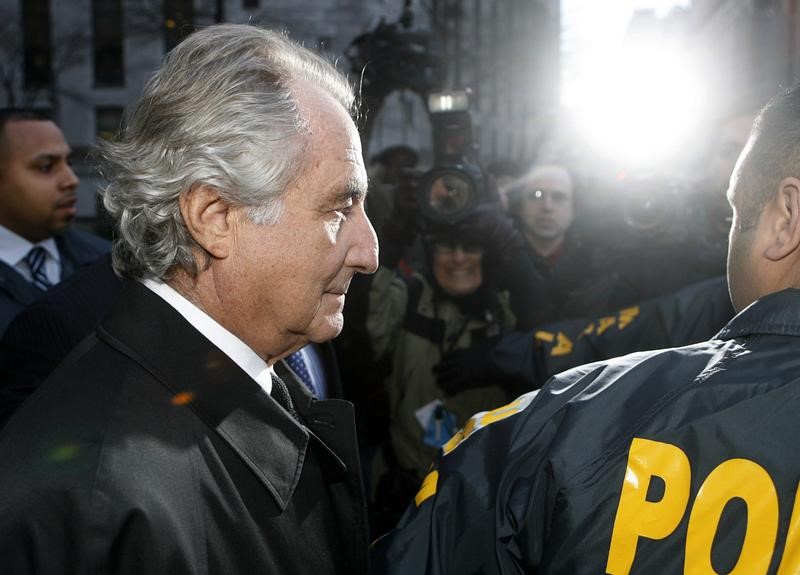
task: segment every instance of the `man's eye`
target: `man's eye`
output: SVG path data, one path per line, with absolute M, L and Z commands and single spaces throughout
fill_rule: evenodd
M 47 163 L 38 165 L 37 170 L 42 173 L 49 173 L 53 170 L 54 164 L 50 162 Z
M 337 209 L 335 210 L 336 214 L 340 216 L 342 219 L 346 219 L 350 214 L 352 210 L 353 205 L 348 205 L 350 206 L 345 206 Z

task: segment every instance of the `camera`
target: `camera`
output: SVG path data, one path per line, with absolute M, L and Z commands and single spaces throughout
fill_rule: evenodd
M 408 89 L 418 94 L 424 94 L 430 91 L 444 74 L 443 61 L 440 44 L 434 35 L 425 31 L 410 31 L 410 14 L 397 23 L 388 23 L 381 21 L 374 30 L 356 37 L 347 49 L 345 54 L 349 61 L 352 70 L 360 76 L 360 90 L 367 100 L 380 101 L 393 91 L 400 89 Z
M 651 238 L 665 241 L 684 237 L 688 232 L 692 214 L 692 201 L 691 188 L 684 182 L 672 179 L 649 177 L 639 177 L 626 182 L 621 191 L 622 208 L 621 213 L 625 225 L 634 233 L 647 235 Z
M 483 170 L 475 158 L 476 150 L 472 135 L 472 123 L 469 107 L 469 90 L 453 90 L 428 93 L 427 102 L 433 131 L 434 167 L 422 176 L 417 191 L 417 202 L 421 215 L 428 224 L 456 225 L 474 211 L 476 207 L 488 199 L 486 184 Z
M 373 120 L 388 94 L 397 90 L 409 90 L 426 100 L 433 136 L 434 168 L 421 176 L 408 172 L 404 174 L 406 187 L 415 187 L 414 200 L 418 223 L 423 230 L 436 225 L 451 225 L 459 223 L 488 197 L 483 171 L 476 159 L 476 148 L 473 141 L 469 90 L 437 91 L 445 74 L 445 60 L 439 38 L 429 31 L 416 31 L 411 29 L 413 18 L 411 2 L 407 0 L 400 20 L 395 23 L 380 22 L 375 29 L 354 39 L 346 52 L 352 70 L 360 76 L 362 105 L 367 111 L 365 123 L 362 127 L 362 144 L 367 149 Z

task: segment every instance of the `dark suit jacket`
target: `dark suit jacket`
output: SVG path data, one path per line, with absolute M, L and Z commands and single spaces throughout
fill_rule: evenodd
M 102 255 L 110 251 L 110 244 L 106 240 L 83 231 L 75 229 L 71 229 L 54 238 L 61 257 L 61 276 L 62 280 L 72 275 L 77 269 L 94 261 Z M 27 306 L 40 297 L 44 292 L 29 282 L 15 269 L 4 262 L 0 262 L 0 335 L 4 332 L 11 320 Z
M 127 282 L 109 316 L 102 321 L 96 335 L 85 339 L 21 408 L 0 434 L 0 556 L 10 573 L 212 573 L 365 574 L 367 533 L 351 403 L 338 400 L 315 401 L 280 362 L 277 367 L 291 394 L 303 424 L 293 419 L 233 362 L 190 325 L 168 304 L 137 282 Z
M 84 267 L 48 291 L 18 314 L 8 326 L 0 341 L 0 429 L 19 406 L 60 363 L 79 342 L 94 331 L 100 319 L 107 314 L 116 299 L 122 283 L 113 271 L 110 254 L 102 257 L 96 263 Z

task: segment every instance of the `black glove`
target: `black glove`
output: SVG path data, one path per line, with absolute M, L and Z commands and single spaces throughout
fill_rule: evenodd
M 508 383 L 509 379 L 492 360 L 491 352 L 497 340 L 490 340 L 466 349 L 459 349 L 446 353 L 438 364 L 433 367 L 433 372 L 438 386 L 448 395 L 453 395 L 467 389 Z

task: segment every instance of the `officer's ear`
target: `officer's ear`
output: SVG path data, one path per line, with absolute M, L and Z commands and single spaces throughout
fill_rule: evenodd
M 772 261 L 779 261 L 792 254 L 800 255 L 800 179 L 793 177 L 787 177 L 780 182 L 778 193 L 764 208 L 769 213 L 764 215 L 771 218 L 770 229 L 772 237 L 764 253 L 765 257 Z
M 220 196 L 218 191 L 213 187 L 199 183 L 180 195 L 179 202 L 180 210 L 187 229 L 195 241 L 213 258 L 222 259 L 229 255 L 232 236 L 232 211 L 230 207 Z

